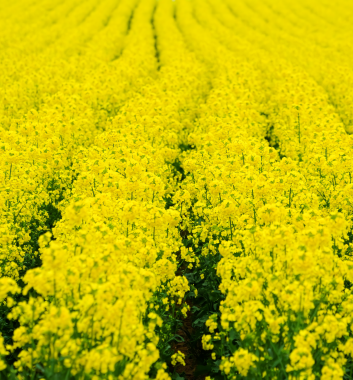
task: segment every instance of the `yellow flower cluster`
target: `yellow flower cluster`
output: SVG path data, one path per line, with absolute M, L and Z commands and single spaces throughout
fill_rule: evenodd
M 18 302 L 6 300 L 11 311 L 7 317 L 20 323 L 7 350 L 21 350 L 14 365 L 19 373 L 25 373 L 40 365 L 47 377 L 46 369 L 51 368 L 53 372 L 93 378 L 103 376 L 125 379 L 145 379 L 159 358 L 157 329 L 163 322 L 153 310 L 155 298 L 163 295 L 165 308 L 181 304 L 189 287 L 186 277 L 177 276 L 177 253 L 182 247 L 179 233 L 180 213 L 173 207 L 165 207 L 176 185 L 173 166 L 200 102 L 209 84 L 202 80 L 207 71 L 188 50 L 173 18 L 174 4 L 168 1 L 157 3 L 153 0 L 134 1 L 128 0 L 59 2 L 43 1 L 40 5 L 25 1 L 4 8 L 7 19 L 5 31 L 1 37 L 2 48 L 1 89 L 4 96 L 1 111 L 1 220 L 1 268 L 4 279 L 22 280 L 25 284 L 22 293 L 28 300 Z M 157 379 L 168 378 L 163 365 L 157 369 Z M 184 260 L 192 263 L 196 261 L 192 251 L 186 250 Z M 189 306 L 182 304 L 181 312 L 185 314 Z
M 353 95 L 352 4 L 346 0 L 339 0 L 333 5 L 326 1 L 252 0 L 84 0 L 19 0 L 0 4 L 0 278 L 0 300 L 7 313 L 1 316 L 17 327 L 9 340 L 7 333 L 0 337 L 0 370 L 6 369 L 5 357 L 12 354 L 16 376 L 110 379 L 170 379 L 158 347 L 163 339 L 163 315 L 186 316 L 190 307 L 184 300 L 190 291 L 201 300 L 204 293 L 189 282 L 194 278 L 207 285 L 212 274 L 219 279 L 220 285 L 208 291 L 222 293 L 223 300 L 204 325 L 209 332 L 202 337 L 202 344 L 227 378 L 314 379 L 342 379 L 353 364 L 353 280 L 352 239 Z M 186 363 L 180 351 L 168 357 L 169 364 Z M 193 270 L 197 276 L 186 276 Z
M 174 366 L 178 363 L 183 364 L 181 365 L 185 366 L 185 356 L 182 352 L 178 351 L 178 352 L 172 355 L 172 365 L 174 365 Z
M 321 53 L 307 59 L 301 47 L 294 49 L 285 13 L 291 6 L 287 1 L 281 18 L 277 16 L 277 1 L 256 2 L 258 9 L 247 4 L 229 1 L 210 1 L 206 4 L 196 1 L 194 6 L 180 1 L 180 23 L 186 36 L 205 64 L 213 67 L 212 88 L 188 139 L 196 149 L 183 153 L 183 166 L 187 174 L 174 198 L 182 207 L 191 208 L 189 215 L 183 218 L 184 228 L 192 232 L 193 243 L 203 257 L 222 255 L 216 270 L 221 280 L 220 289 L 226 297 L 220 306 L 221 316 L 217 326 L 217 316 L 212 316 L 206 324 L 212 335 L 203 336 L 203 347 L 222 355 L 216 344 L 221 337 L 228 339 L 228 347 L 234 356 L 224 357 L 220 368 L 227 376 L 245 376 L 252 370 L 252 376 L 261 373 L 270 378 L 292 378 L 313 379 L 320 374 L 321 378 L 343 378 L 345 366 L 349 364 L 347 345 L 351 336 L 353 296 L 350 285 L 353 278 L 350 237 L 352 226 L 351 177 L 353 139 L 348 135 L 350 102 L 347 93 L 331 84 L 326 86 L 328 80 L 344 82 L 332 71 L 323 71 L 319 81 L 320 62 L 325 53 L 317 46 Z M 315 77 L 308 67 L 312 64 L 319 68 Z

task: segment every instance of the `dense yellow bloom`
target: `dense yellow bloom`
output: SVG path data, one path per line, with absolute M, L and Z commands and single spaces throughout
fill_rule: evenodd
M 118 379 L 169 379 L 164 361 L 185 364 L 185 357 L 180 351 L 161 359 L 160 344 L 166 339 L 163 318 L 187 317 L 191 308 L 184 300 L 192 291 L 197 303 L 205 295 L 192 282 L 211 285 L 211 276 L 219 287 L 208 290 L 211 301 L 214 291 L 222 297 L 220 305 L 212 301 L 212 312 L 207 315 L 202 345 L 229 379 L 253 376 L 275 379 L 342 379 L 353 358 L 353 269 L 352 250 L 353 81 L 352 4 L 346 0 L 336 2 L 273 0 L 84 0 L 19 0 L 0 4 L 0 301 L 5 311 L 1 318 L 16 321 L 11 344 L 7 333 L 0 337 L 0 370 L 7 368 L 3 357 L 16 354 L 15 371 L 24 378 L 36 368 L 51 368 L 57 376 Z
M 235 366 L 239 373 L 243 376 L 247 376 L 250 369 L 253 365 L 253 362 L 257 361 L 258 359 L 256 356 L 248 352 L 247 350 L 240 348 L 234 355 L 234 356 L 230 358 L 225 361 L 224 360 L 220 366 L 220 368 L 228 375 L 230 372 L 232 367 Z

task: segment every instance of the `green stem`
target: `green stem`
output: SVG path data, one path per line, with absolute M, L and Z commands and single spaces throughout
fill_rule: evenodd
M 229 218 L 230 229 L 231 235 L 231 240 L 233 240 L 232 226 L 232 222 L 230 216 Z

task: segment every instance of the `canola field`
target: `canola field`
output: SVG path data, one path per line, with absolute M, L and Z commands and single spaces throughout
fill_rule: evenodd
M 0 379 L 160 380 L 205 379 L 353 380 L 353 135 L 353 18 L 353 2 L 346 0 L 16 0 L 0 2 Z

